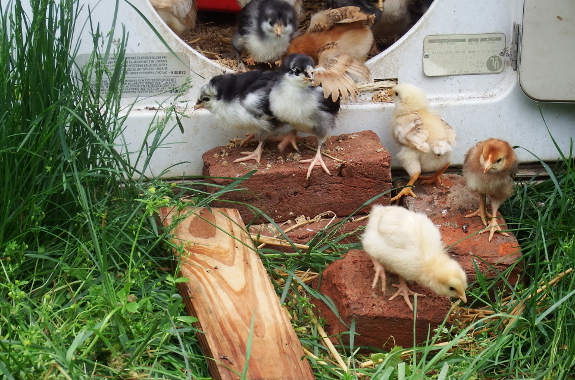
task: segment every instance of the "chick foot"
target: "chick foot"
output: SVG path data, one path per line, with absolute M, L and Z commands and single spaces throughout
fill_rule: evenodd
M 441 178 L 441 174 L 437 175 L 439 174 L 436 173 L 431 176 L 422 176 L 418 177 L 421 179 L 421 184 L 432 184 L 437 183 L 435 184 L 441 185 L 442 183 Z
M 255 139 L 255 134 L 251 133 L 247 133 L 245 139 L 241 141 L 239 145 L 243 147 L 244 146 L 246 146 L 254 137 Z
M 404 187 L 395 197 L 391 198 L 391 202 L 397 201 L 398 204 L 402 196 L 406 196 L 410 195 L 414 197 L 417 197 L 414 193 L 412 189 L 412 187 Z
M 305 178 L 309 179 L 312 170 L 315 166 L 319 164 L 324 170 L 327 174 L 331 175 L 331 174 L 324 162 L 321 153 L 321 144 L 319 144 L 318 147 L 315 157 L 312 159 L 300 160 L 300 162 L 305 163 L 310 162 L 310 165 L 307 172 L 307 177 Z
M 476 216 L 480 216 L 481 219 L 485 227 L 488 225 L 486 219 L 486 217 L 492 218 L 493 216 L 488 213 L 485 208 L 486 204 L 485 196 L 484 195 L 480 195 L 480 204 L 478 209 L 474 212 L 464 216 L 468 218 Z
M 412 195 L 410 196 L 416 197 L 412 189 L 413 184 L 414 184 L 419 177 L 420 172 L 416 172 L 411 175 L 409 180 L 405 187 L 394 197 L 390 200 L 392 201 L 390 202 L 397 201 L 397 205 L 402 196 Z
M 413 292 L 407 286 L 404 280 L 401 276 L 397 276 L 399 277 L 399 284 L 393 284 L 394 287 L 398 288 L 398 290 L 393 296 L 389 298 L 390 301 L 401 295 L 411 310 L 413 311 L 413 307 L 410 301 L 409 296 L 412 295 L 416 295 L 422 297 L 426 296 L 425 295 Z
M 240 162 L 249 160 L 253 159 L 260 163 L 261 155 L 263 151 L 263 147 L 264 141 L 260 141 L 259 145 L 258 146 L 254 152 L 242 152 L 240 153 L 248 156 L 240 158 L 239 158 L 233 161 L 236 162 Z
M 247 72 L 247 70 L 243 62 L 239 61 L 241 62 L 238 62 L 238 67 L 237 65 L 236 73 L 242 73 Z
M 372 261 L 374 265 L 375 275 L 372 284 L 372 289 L 376 289 L 375 288 L 379 279 L 380 277 L 382 281 L 382 292 L 385 293 L 386 289 L 386 275 L 384 267 L 382 266 L 380 262 L 373 258 L 372 257 Z
M 300 151 L 299 150 L 297 146 L 297 141 L 298 137 L 297 135 L 297 131 L 293 130 L 288 133 L 282 136 L 281 139 L 280 143 L 278 145 L 278 151 L 283 152 L 289 143 L 296 151 Z
M 480 234 L 486 232 L 488 229 L 490 232 L 488 240 L 489 241 L 491 241 L 496 231 L 505 236 L 509 236 L 509 234 L 505 232 L 502 232 L 502 229 L 497 219 L 498 218 L 492 217 L 490 222 L 485 229 L 479 232 Z
M 447 164 L 431 176 L 418 176 L 421 180 L 421 184 L 431 184 L 435 183 L 442 186 L 442 182 L 441 177 L 445 171 L 449 166 L 450 163 L 447 163 Z

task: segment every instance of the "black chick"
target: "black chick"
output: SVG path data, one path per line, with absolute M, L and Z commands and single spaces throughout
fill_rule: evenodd
M 242 153 L 248 156 L 237 159 L 233 162 L 255 159 L 259 164 L 265 141 L 274 131 L 283 125 L 270 112 L 269 93 L 275 83 L 279 78 L 279 74 L 274 72 L 264 72 L 255 70 L 244 73 L 216 75 L 207 83 L 201 87 L 199 96 L 194 109 L 206 108 L 226 127 L 232 130 L 246 132 L 250 137 L 243 141 L 247 141 L 252 137 L 258 137 L 259 143 L 255 151 L 250 153 Z
M 247 61 L 272 63 L 282 58 L 297 30 L 298 22 L 295 10 L 288 2 L 280 0 L 252 0 L 240 11 L 238 29 L 232 38 L 232 45 L 237 55 L 238 63 L 238 70 L 246 70 L 240 57 L 244 51 L 250 55 Z
M 310 56 L 299 54 L 290 54 L 283 61 L 280 67 L 280 77 L 271 89 L 269 96 L 270 108 L 274 116 L 279 120 L 292 126 L 295 131 L 289 135 L 280 143 L 280 147 L 287 145 L 286 141 L 293 142 L 298 131 L 314 135 L 318 141 L 317 153 L 313 159 L 307 160 L 301 162 L 311 162 L 307 172 L 308 179 L 314 166 L 321 165 L 325 172 L 330 173 L 321 156 L 321 146 L 328 136 L 330 131 L 335 127 L 336 116 L 340 108 L 339 98 L 335 101 L 330 97 L 324 98 L 322 86 L 313 86 L 313 79 L 314 61 Z

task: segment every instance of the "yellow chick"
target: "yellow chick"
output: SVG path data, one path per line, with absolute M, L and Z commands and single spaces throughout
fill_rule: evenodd
M 517 171 L 517 158 L 513 149 L 507 142 L 502 140 L 492 138 L 478 143 L 467 152 L 464 159 L 463 170 L 463 175 L 466 181 L 468 187 L 472 190 L 479 192 L 480 200 L 479 209 L 465 217 L 480 216 L 483 224 L 488 228 L 480 233 L 490 230 L 489 241 L 491 241 L 495 232 L 499 232 L 507 237 L 507 233 L 501 232 L 501 228 L 497 220 L 497 213 L 500 206 L 511 194 L 514 186 L 513 179 Z M 486 210 L 486 197 L 489 197 L 492 209 L 491 215 Z M 486 221 L 486 216 L 491 218 L 489 225 Z
M 394 300 L 398 296 L 402 295 L 410 309 L 414 310 L 408 296 L 416 294 L 408 288 L 404 280 L 414 281 L 421 285 L 429 288 L 438 294 L 451 297 L 456 297 L 466 302 L 467 277 L 460 265 L 447 254 L 438 229 L 426 215 L 411 211 L 399 206 L 387 206 L 375 205 L 372 209 L 362 240 L 363 248 L 370 256 L 374 265 L 375 275 L 372 285 L 372 289 L 376 287 L 379 277 L 382 281 L 382 292 L 386 291 L 386 278 L 385 269 L 397 274 L 399 278 L 399 284 L 393 286 L 399 289 L 389 300 Z
M 429 104 L 426 94 L 423 89 L 407 83 L 403 83 L 396 86 L 389 91 L 394 100 L 395 108 L 392 123 L 393 138 L 402 146 L 398 154 L 401 165 L 408 173 L 410 177 L 407 186 L 412 186 L 418 178 L 422 179 L 421 184 L 441 183 L 441 175 L 449 166 L 456 137 L 454 130 L 435 112 L 429 109 Z M 416 196 L 410 187 L 404 187 L 391 201 L 397 201 L 403 196 L 407 195 Z M 436 172 L 431 176 L 420 176 L 421 171 L 428 172 Z
M 153 7 L 161 18 L 170 28 L 175 33 L 179 36 L 181 36 L 186 32 L 194 28 L 196 23 L 197 11 L 196 0 L 149 0 Z

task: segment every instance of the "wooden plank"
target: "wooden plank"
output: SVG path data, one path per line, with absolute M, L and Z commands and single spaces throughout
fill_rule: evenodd
M 199 319 L 199 328 L 204 333 L 198 333 L 198 338 L 206 356 L 214 359 L 208 361 L 211 376 L 215 379 L 238 379 L 244 368 L 251 322 L 254 316 L 254 324 L 248 370 L 246 378 L 251 380 L 262 379 L 315 379 L 286 311 L 282 307 L 237 210 L 233 209 L 186 209 L 177 214 L 173 209 L 161 208 L 159 212 L 163 225 L 168 227 L 176 215 L 189 215 L 172 230 L 172 242 L 183 247 L 181 274 L 190 280 L 180 284 L 179 288 L 189 313 Z

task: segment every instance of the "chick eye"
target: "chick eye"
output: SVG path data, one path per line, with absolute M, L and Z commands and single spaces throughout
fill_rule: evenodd
M 207 102 L 211 99 L 209 97 L 205 96 L 206 97 L 202 97 L 201 100 L 203 102 Z
M 295 75 L 299 75 L 302 71 L 299 67 L 294 67 L 292 70 L 292 71 Z
M 453 291 L 451 292 L 455 291 L 455 288 L 454 287 L 449 287 L 449 291 Z
M 496 163 L 500 163 L 502 160 L 502 158 L 499 158 L 496 162 Z
M 268 21 L 270 26 L 273 26 L 273 22 L 270 18 Z
M 394 92 L 395 96 L 398 96 L 398 92 L 396 92 L 398 91 Z

